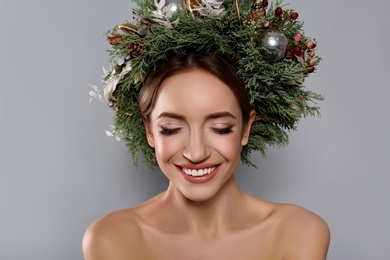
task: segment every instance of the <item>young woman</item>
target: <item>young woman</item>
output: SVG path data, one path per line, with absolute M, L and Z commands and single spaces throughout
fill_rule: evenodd
M 329 241 L 329 231 L 325 222 L 318 216 L 298 206 L 272 203 L 261 200 L 239 190 L 235 181 L 234 173 L 240 160 L 241 147 L 247 145 L 251 126 L 256 117 L 256 112 L 250 107 L 248 94 L 231 61 L 211 54 L 192 54 L 184 56 L 171 58 L 167 63 L 149 77 L 140 93 L 139 99 L 149 145 L 155 149 L 157 162 L 160 168 L 170 181 L 168 189 L 150 200 L 134 208 L 114 212 L 98 220 L 90 226 L 85 235 L 83 246 L 85 259 L 259 259 L 325 259 Z
M 119 26 L 125 33 L 120 35 L 117 28 L 108 33 L 107 38 L 114 47 L 111 56 L 113 66 L 104 79 L 104 94 L 110 106 L 115 108 L 114 135 L 122 134 L 136 163 L 139 153 L 144 154 L 148 166 L 158 166 L 170 181 L 166 191 L 136 207 L 114 212 L 95 221 L 86 231 L 83 242 L 85 260 L 114 259 L 187 259 L 281 259 L 318 260 L 326 258 L 330 235 L 326 223 L 316 214 L 295 205 L 270 203 L 243 192 L 237 186 L 234 175 L 240 160 L 250 165 L 249 155 L 252 150 L 264 151 L 267 144 L 278 145 L 287 143 L 286 129 L 293 129 L 301 116 L 314 114 L 319 108 L 310 106 L 309 102 L 322 97 L 302 87 L 303 79 L 311 73 L 319 60 L 314 51 L 316 44 L 303 34 L 297 12 L 277 6 L 267 9 L 268 1 L 255 1 L 252 5 L 245 1 L 240 2 L 227 0 L 223 3 L 210 0 L 203 0 L 201 5 L 186 2 L 187 11 L 161 1 L 153 4 L 150 0 L 144 0 L 135 14 L 139 16 L 137 26 L 127 24 Z M 91 96 L 101 98 L 99 90 Z

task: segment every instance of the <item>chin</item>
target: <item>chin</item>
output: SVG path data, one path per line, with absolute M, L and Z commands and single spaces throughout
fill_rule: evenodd
M 215 182 L 210 182 L 206 184 L 205 183 L 201 184 L 190 184 L 189 186 L 179 187 L 178 189 L 183 196 L 189 200 L 196 202 L 203 202 L 208 201 L 216 197 L 224 188 L 224 187 L 229 180 L 229 179 L 233 177 L 234 176 L 230 176 L 230 177 L 224 180 L 218 179 L 220 180 L 215 180 Z
M 187 190 L 182 192 L 182 195 L 187 199 L 194 202 L 203 202 L 208 201 L 216 196 L 217 192 L 218 192 L 217 190 L 213 192 L 214 191 L 209 190 L 200 189 L 189 191 Z

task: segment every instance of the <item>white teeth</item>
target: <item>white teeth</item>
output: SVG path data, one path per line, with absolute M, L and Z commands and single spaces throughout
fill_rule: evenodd
M 215 167 L 211 167 L 213 168 L 208 168 L 197 170 L 193 169 L 189 169 L 183 168 L 183 170 L 187 175 L 196 176 L 202 176 L 206 174 L 210 174 L 214 169 L 215 171 Z

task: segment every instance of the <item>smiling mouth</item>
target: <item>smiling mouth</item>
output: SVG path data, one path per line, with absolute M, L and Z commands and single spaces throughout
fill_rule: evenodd
M 201 169 L 192 169 L 182 168 L 183 172 L 188 175 L 197 177 L 212 173 L 215 169 L 216 168 L 215 166 L 213 167 Z

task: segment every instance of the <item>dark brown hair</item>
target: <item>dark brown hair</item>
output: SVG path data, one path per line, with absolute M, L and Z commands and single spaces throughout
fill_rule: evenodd
M 191 53 L 184 56 L 174 56 L 172 57 L 154 72 L 148 75 L 142 88 L 139 93 L 138 100 L 140 109 L 143 117 L 148 119 L 151 112 L 154 107 L 158 91 L 164 79 L 177 74 L 197 69 L 202 69 L 214 75 L 227 85 L 233 92 L 237 98 L 242 111 L 242 116 L 244 125 L 248 122 L 251 109 L 250 98 L 243 82 L 237 74 L 237 68 L 236 64 L 232 59 L 220 56 L 210 53 L 203 53 L 199 54 L 195 53 Z

